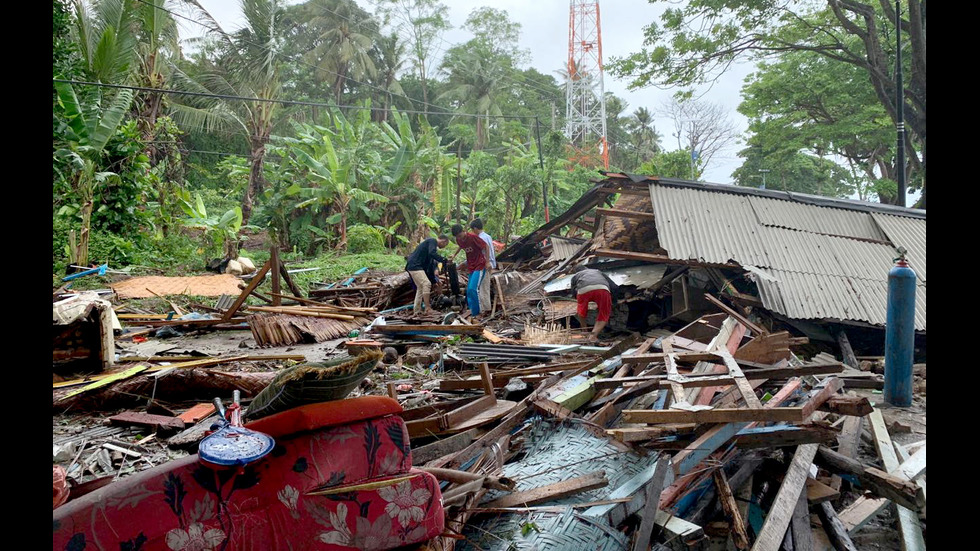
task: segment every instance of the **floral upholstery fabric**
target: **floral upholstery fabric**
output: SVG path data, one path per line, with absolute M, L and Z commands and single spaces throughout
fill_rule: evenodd
M 177 460 L 109 485 L 54 509 L 54 550 L 147 550 L 192 551 L 208 550 L 389 549 L 427 540 L 443 532 L 444 516 L 438 482 L 431 474 L 412 469 L 408 434 L 402 419 L 394 414 L 277 439 L 276 448 L 265 458 L 239 469 L 214 468 L 201 463 L 196 455 Z

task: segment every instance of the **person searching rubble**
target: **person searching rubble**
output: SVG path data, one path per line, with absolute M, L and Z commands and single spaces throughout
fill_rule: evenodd
M 479 288 L 485 276 L 489 258 L 488 245 L 478 234 L 475 230 L 465 231 L 462 225 L 456 224 L 451 227 L 451 232 L 455 238 L 460 250 L 464 250 L 466 254 L 467 268 L 469 272 L 466 294 L 467 304 L 474 319 L 481 314 L 479 294 Z M 460 251 L 456 251 L 450 261 L 452 261 Z
M 491 309 L 490 288 L 490 281 L 491 275 L 497 268 L 494 251 L 492 238 L 484 229 L 483 221 L 479 218 L 475 218 L 470 224 L 471 231 L 476 233 L 487 244 L 488 264 L 485 274 L 481 282 L 478 292 L 481 311 L 488 311 Z
M 423 304 L 426 311 L 432 311 L 432 305 L 430 299 L 432 287 L 440 282 L 436 273 L 438 264 L 447 262 L 445 258 L 438 254 L 438 249 L 447 247 L 449 240 L 448 236 L 441 234 L 436 238 L 428 238 L 422 241 L 408 257 L 405 269 L 411 277 L 416 287 L 416 293 L 413 306 L 413 313 L 419 313 Z
M 597 306 L 598 311 L 595 325 L 588 340 L 597 341 L 599 335 L 606 326 L 611 316 L 612 308 L 612 296 L 618 289 L 618 285 L 601 271 L 581 265 L 575 269 L 571 282 L 571 287 L 576 296 L 577 304 L 577 319 L 582 328 L 587 328 L 587 321 L 589 304 L 594 302 Z

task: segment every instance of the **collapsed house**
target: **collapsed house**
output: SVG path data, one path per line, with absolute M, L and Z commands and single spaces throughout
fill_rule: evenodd
M 788 193 L 609 173 L 565 212 L 497 255 L 501 269 L 491 276 L 493 307 L 480 324 L 459 311 L 411 313 L 412 287 L 408 274 L 361 270 L 337 282 L 317 284 L 305 293 L 294 284 L 276 249 L 236 296 L 222 293 L 208 313 L 154 313 L 122 304 L 115 308 L 128 330 L 116 336 L 116 364 L 54 379 L 54 548 L 80 548 L 88 542 L 125 548 L 406 549 L 713 551 L 732 548 L 758 551 L 851 549 L 868 534 L 889 548 L 925 549 L 925 364 L 915 365 L 916 398 L 912 409 L 878 407 L 888 271 L 903 253 L 917 274 L 916 321 L 918 355 L 925 355 L 925 212 Z M 570 295 L 570 273 L 578 264 L 599 268 L 622 289 L 604 343 L 588 344 L 573 322 L 577 302 Z M 176 332 L 223 332 L 221 352 L 188 335 L 180 342 L 196 348 L 133 346 L 137 337 L 147 345 Z M 235 439 L 262 443 L 262 451 L 216 458 Z M 286 354 L 228 351 L 227 341 L 265 350 L 284 346 Z M 235 396 L 226 413 L 219 396 Z M 268 279 L 268 298 L 257 290 Z
M 926 321 L 926 211 L 787 192 L 621 174 L 607 173 L 601 181 L 561 215 L 510 246 L 497 259 L 523 267 L 549 268 L 539 280 L 547 283 L 583 261 L 615 277 L 627 265 L 648 265 L 647 280 L 636 286 L 637 295 L 626 299 L 636 326 L 688 321 L 707 311 L 717 311 L 703 295 L 720 293 L 733 307 L 754 308 L 754 317 L 769 327 L 780 323 L 813 340 L 836 343 L 843 329 L 860 337 L 852 340 L 853 347 L 880 354 L 885 323 L 888 271 L 902 253 L 918 277 L 915 310 L 915 325 L 920 356 L 924 356 Z M 614 194 L 620 195 L 610 209 L 606 207 Z M 564 228 L 568 228 L 565 237 L 557 234 Z

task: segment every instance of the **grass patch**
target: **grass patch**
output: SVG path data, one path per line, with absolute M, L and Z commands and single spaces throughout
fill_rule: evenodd
M 395 272 L 404 270 L 406 261 L 403 255 L 373 252 L 369 253 L 345 255 L 327 254 L 313 259 L 299 260 L 290 260 L 290 255 L 283 255 L 289 269 L 312 268 L 320 268 L 320 270 L 291 274 L 292 280 L 304 291 L 311 289 L 311 284 L 319 282 L 330 283 L 344 280 L 361 268 L 390 271 Z

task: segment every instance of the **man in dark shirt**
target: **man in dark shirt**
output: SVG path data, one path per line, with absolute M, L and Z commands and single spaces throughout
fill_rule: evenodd
M 443 263 L 447 260 L 438 254 L 437 248 L 445 248 L 448 244 L 448 236 L 439 234 L 438 238 L 428 238 L 422 241 L 407 259 L 406 269 L 416 286 L 416 293 L 412 312 L 420 312 L 420 306 L 424 305 L 426 311 L 431 311 L 430 296 L 432 285 L 438 282 L 436 275 L 436 263 Z
M 485 275 L 489 255 L 486 242 L 475 233 L 466 232 L 460 224 L 456 224 L 451 227 L 451 232 L 454 236 L 459 247 L 466 252 L 467 266 L 469 273 L 466 295 L 468 306 L 473 317 L 477 316 L 481 313 L 479 297 L 479 287 Z
M 612 293 L 619 288 L 608 276 L 598 270 L 580 266 L 576 268 L 571 283 L 571 287 L 577 297 L 577 319 L 582 327 L 587 327 L 586 319 L 588 315 L 588 307 L 590 302 L 595 302 L 598 309 L 596 324 L 592 332 L 591 339 L 595 340 L 607 324 L 611 316 L 612 304 Z

